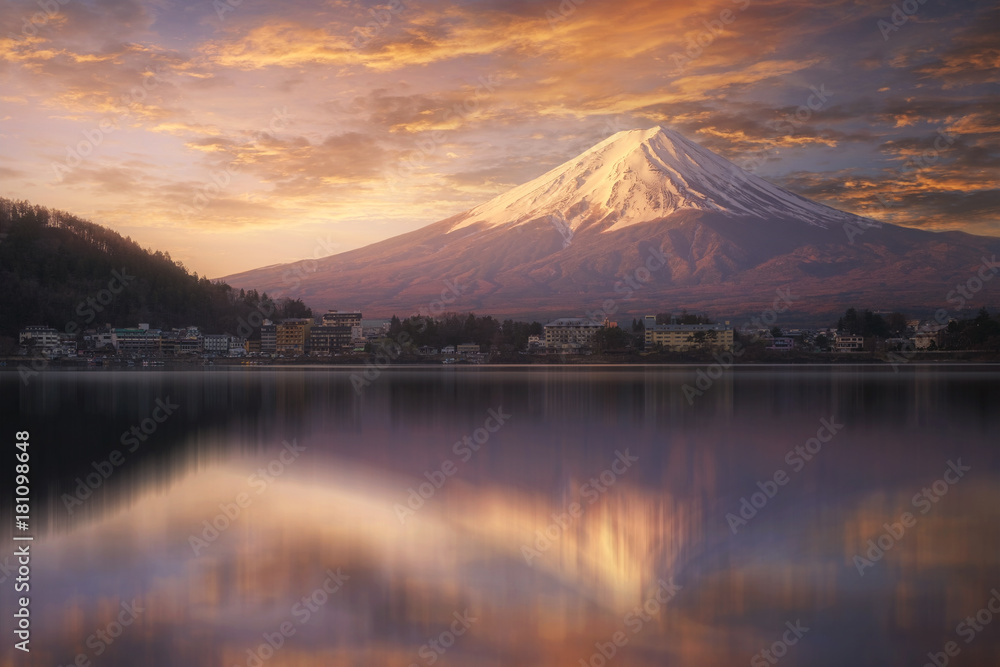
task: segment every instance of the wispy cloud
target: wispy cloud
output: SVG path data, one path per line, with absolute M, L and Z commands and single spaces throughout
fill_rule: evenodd
M 71 0 L 33 24 L 40 5 L 26 0 L 0 0 L 0 134 L 5 156 L 1 194 L 61 207 L 123 229 L 145 243 L 163 245 L 195 269 L 215 275 L 272 263 L 274 255 L 293 256 L 321 226 L 346 250 L 447 217 L 546 171 L 609 135 L 607 127 L 671 126 L 734 161 L 753 161 L 758 174 L 832 205 L 859 212 L 877 193 L 893 192 L 898 206 L 874 213 L 899 224 L 1000 234 L 997 200 L 1000 54 L 993 29 L 1000 11 L 990 5 L 923 5 L 918 15 L 886 40 L 876 24 L 892 7 L 841 0 L 820 5 L 799 0 L 716 0 L 702 4 L 654 0 L 594 0 L 572 3 L 484 0 L 474 2 L 333 0 L 320 4 L 296 0 L 275 5 L 244 2 L 219 16 L 209 3 Z M 116 127 L 63 182 L 53 183 L 53 167 L 108 117 Z M 187 219 L 175 213 L 226 165 L 240 166 L 232 184 Z M 941 130 L 956 139 L 933 163 L 906 170 Z M 788 124 L 817 85 L 832 92 L 821 109 Z M 266 131 L 275 108 L 287 108 L 295 120 L 279 132 Z M 204 253 L 198 234 L 225 240 L 235 252 Z M 131 92 L 152 76 L 158 81 L 140 100 Z M 453 110 L 475 99 L 463 114 Z

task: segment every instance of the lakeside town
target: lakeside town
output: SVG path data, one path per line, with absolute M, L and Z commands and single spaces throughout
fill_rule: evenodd
M 1000 321 L 982 309 L 974 320 L 925 321 L 908 320 L 898 313 L 882 314 L 849 309 L 834 327 L 787 329 L 768 325 L 768 319 L 750 321 L 738 328 L 725 321 L 718 324 L 701 315 L 648 315 L 624 327 L 608 319 L 561 317 L 544 324 L 496 320 L 491 317 L 449 315 L 441 322 L 420 318 L 405 320 L 364 319 L 362 312 L 330 310 L 318 317 L 299 317 L 277 320 L 259 318 L 257 327 L 241 321 L 238 333 L 205 333 L 199 325 L 161 330 L 143 322 L 134 327 L 95 327 L 71 334 L 43 324 L 26 326 L 20 329 L 15 357 L 41 359 L 47 362 L 157 366 L 170 361 L 182 362 L 263 364 L 311 361 L 349 364 L 378 356 L 395 361 L 470 364 L 524 362 L 535 363 L 570 362 L 575 358 L 657 361 L 695 360 L 712 353 L 755 350 L 767 360 L 809 354 L 824 359 L 844 355 L 892 361 L 922 353 L 995 350 Z M 968 339 L 970 327 L 976 341 L 956 344 L 956 337 Z M 435 325 L 433 334 L 427 334 L 428 323 Z M 454 325 L 446 331 L 449 316 Z
M 923 320 L 901 312 L 848 308 L 839 319 L 828 307 L 823 314 L 792 310 L 795 300 L 787 289 L 777 289 L 771 307 L 746 320 L 736 319 L 738 306 L 719 307 L 712 315 L 657 311 L 661 305 L 643 306 L 643 311 L 623 313 L 614 299 L 603 300 L 598 309 L 587 311 L 569 303 L 545 309 L 546 321 L 518 321 L 471 313 L 445 312 L 447 301 L 429 303 L 430 316 L 382 319 L 364 318 L 362 310 L 388 311 L 362 298 L 337 310 L 314 312 L 301 298 L 239 288 L 190 273 L 166 253 L 149 251 L 117 233 L 73 216 L 24 203 L 0 199 L 0 221 L 10 230 L 0 249 L 10 289 L 4 292 L 0 325 L 0 367 L 106 365 L 132 366 L 313 363 L 318 364 L 401 363 L 482 364 L 673 363 L 704 362 L 721 353 L 731 353 L 742 363 L 816 363 L 897 362 L 899 358 L 939 361 L 995 361 L 1000 353 L 1000 320 L 995 313 L 969 307 L 991 274 L 986 268 L 947 295 L 948 308 L 912 307 Z M 53 272 L 65 256 L 75 258 L 72 264 Z M 812 303 L 840 303 L 843 308 L 852 302 L 840 299 Z

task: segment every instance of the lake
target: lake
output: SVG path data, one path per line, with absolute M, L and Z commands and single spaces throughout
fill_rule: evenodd
M 0 664 L 136 666 L 538 666 L 923 665 L 1000 665 L 1000 368 L 905 366 L 740 367 L 700 378 L 697 367 L 460 367 L 388 369 L 358 391 L 347 368 L 206 368 L 202 370 L 44 371 L 26 385 L 10 372 L 0 374 L 0 400 L 11 453 L 16 430 L 31 432 L 31 658 L 13 649 L 13 546 L 0 552 L 4 639 Z M 4 544 L 14 543 L 11 492 L 4 497 Z

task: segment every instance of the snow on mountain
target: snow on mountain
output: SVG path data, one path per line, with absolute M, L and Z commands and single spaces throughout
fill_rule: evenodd
M 453 229 L 485 224 L 488 228 L 507 224 L 513 226 L 548 217 L 557 228 L 577 229 L 584 225 L 595 224 L 608 231 L 663 218 L 677 211 L 688 209 L 754 217 L 795 219 L 823 228 L 858 218 L 852 215 L 808 200 L 761 179 L 673 131 L 655 127 L 650 129 L 619 132 L 575 158 L 537 178 L 472 209 L 454 225 Z
M 950 286 L 963 283 L 981 263 L 983 254 L 1000 252 L 1000 239 L 950 232 L 937 233 L 887 224 L 859 224 L 860 238 L 847 234 L 844 222 L 863 223 L 863 219 L 805 199 L 756 177 L 672 131 L 656 128 L 618 133 L 548 173 L 471 210 L 392 238 L 303 265 L 275 265 L 224 278 L 230 285 L 286 294 L 289 275 L 305 275 L 293 292 L 315 308 L 359 307 L 369 316 L 401 315 L 436 307 L 514 317 L 549 318 L 582 315 L 611 301 L 622 318 L 686 308 L 726 319 L 772 307 L 776 290 L 794 290 L 796 311 L 832 317 L 849 305 L 869 305 L 915 312 L 924 307 L 937 308 Z M 670 258 L 640 289 L 620 289 L 653 252 Z

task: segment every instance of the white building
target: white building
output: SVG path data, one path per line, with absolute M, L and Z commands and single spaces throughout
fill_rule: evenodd
M 60 341 L 59 332 L 55 329 L 50 327 L 39 325 L 34 326 L 27 326 L 19 332 L 19 343 L 22 347 L 31 348 L 38 352 L 43 352 L 52 350 L 60 346 Z
M 573 351 L 592 347 L 594 335 L 606 325 L 602 323 L 582 318 L 559 318 L 549 323 L 544 326 L 545 343 L 546 349 L 562 351 Z
M 242 357 L 246 355 L 246 344 L 247 342 L 245 338 L 234 336 L 229 337 L 228 356 L 233 357 Z
M 150 330 L 148 324 L 143 323 L 136 328 L 117 328 L 112 331 L 112 342 L 117 352 L 125 354 L 140 354 L 149 355 L 159 353 L 162 335 L 160 329 Z
M 89 348 L 95 350 L 102 350 L 108 347 L 115 348 L 115 337 L 113 331 L 106 331 L 104 332 L 97 332 L 84 334 L 84 341 Z
M 862 351 L 864 347 L 864 337 L 856 335 L 846 335 L 838 334 L 835 339 L 835 344 L 834 349 L 838 352 L 849 352 Z
M 60 341 L 59 347 L 56 351 L 56 355 L 63 356 L 77 356 L 78 348 L 76 337 L 74 334 L 63 333 L 59 335 Z
M 203 336 L 203 346 L 205 353 L 221 355 L 226 355 L 229 353 L 231 336 L 225 334 L 207 334 Z
M 61 333 L 55 329 L 45 326 L 29 326 L 19 332 L 20 354 L 42 355 L 46 357 L 77 356 L 77 343 L 75 334 Z
M 795 349 L 795 339 L 791 337 L 783 336 L 781 337 L 773 337 L 771 345 L 766 349 L 777 351 L 789 351 Z

